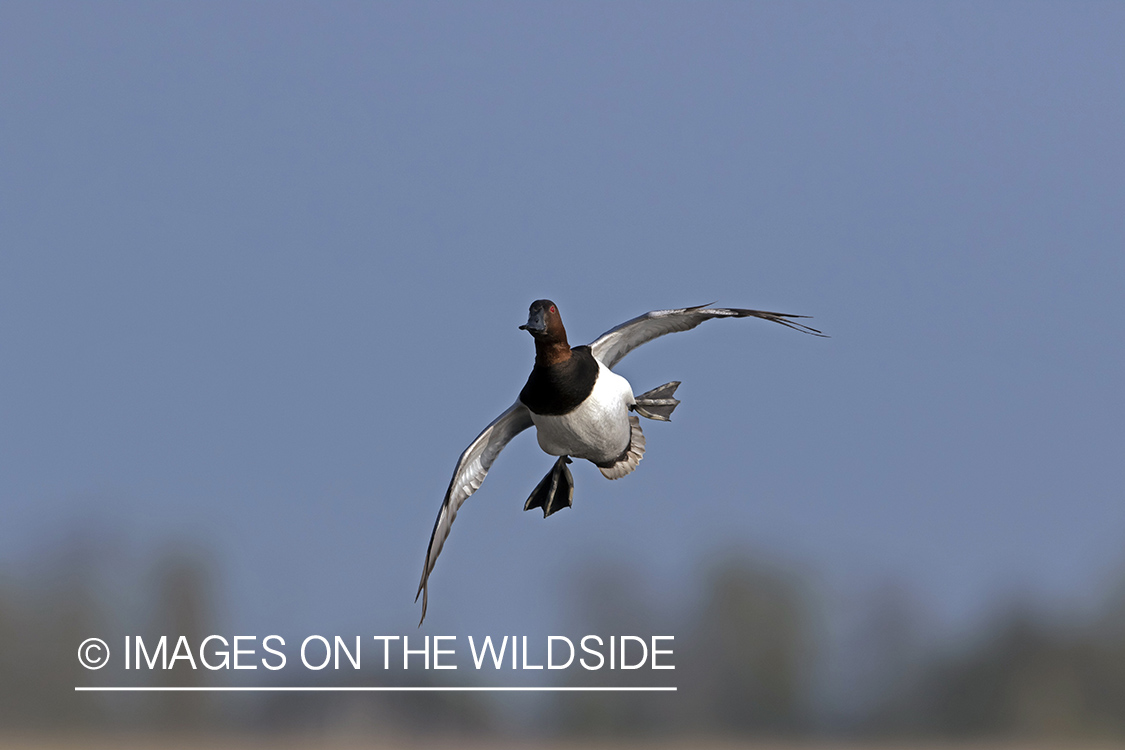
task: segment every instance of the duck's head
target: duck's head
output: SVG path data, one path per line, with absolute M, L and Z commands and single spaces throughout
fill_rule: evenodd
M 530 305 L 528 323 L 518 327 L 523 330 L 527 330 L 537 340 L 566 342 L 566 334 L 557 307 L 552 301 L 543 299 L 534 302 Z

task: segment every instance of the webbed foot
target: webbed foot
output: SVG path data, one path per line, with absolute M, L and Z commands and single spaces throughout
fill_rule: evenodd
M 525 504 L 524 511 L 534 508 L 543 508 L 544 518 L 563 508 L 572 506 L 574 485 L 572 476 L 567 464 L 571 463 L 571 458 L 562 455 L 555 463 L 550 471 L 536 487 L 531 494 Z
M 679 405 L 680 401 L 672 397 L 681 382 L 677 381 L 672 381 L 646 392 L 635 398 L 635 404 L 631 407 L 638 415 L 651 419 L 661 421 L 670 421 L 670 417 L 674 409 Z

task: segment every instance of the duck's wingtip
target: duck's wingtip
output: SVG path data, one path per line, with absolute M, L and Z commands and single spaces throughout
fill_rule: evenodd
M 831 336 L 822 332 L 818 329 L 813 328 L 813 327 L 801 324 L 802 331 L 818 337 L 831 338 Z M 810 318 L 813 316 L 800 316 L 806 318 Z
M 773 313 L 767 318 L 799 332 L 819 337 L 830 338 L 830 336 L 817 329 L 802 323 L 798 323 L 793 319 L 812 319 L 814 316 L 777 313 Z
M 422 594 L 422 613 L 417 627 L 421 627 L 424 621 L 427 612 L 428 598 L 428 591 L 423 587 L 418 594 Z M 415 603 L 417 603 L 418 596 L 416 594 Z

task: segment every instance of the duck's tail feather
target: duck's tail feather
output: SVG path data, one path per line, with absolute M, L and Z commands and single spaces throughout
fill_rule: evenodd
M 630 423 L 631 431 L 630 443 L 622 455 L 616 461 L 606 464 L 596 464 L 603 475 L 609 479 L 618 479 L 632 472 L 637 466 L 642 458 L 645 451 L 645 437 L 640 426 L 640 421 L 638 417 L 630 415 L 628 418 Z

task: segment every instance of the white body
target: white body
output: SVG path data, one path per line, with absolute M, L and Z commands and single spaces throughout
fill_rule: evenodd
M 541 415 L 532 413 L 531 417 L 537 429 L 537 439 L 542 450 L 551 455 L 586 459 L 596 463 L 610 462 L 619 458 L 630 445 L 631 428 L 629 418 L 629 406 L 636 402 L 628 380 L 598 362 L 598 376 L 591 394 L 572 411 L 564 415 Z

